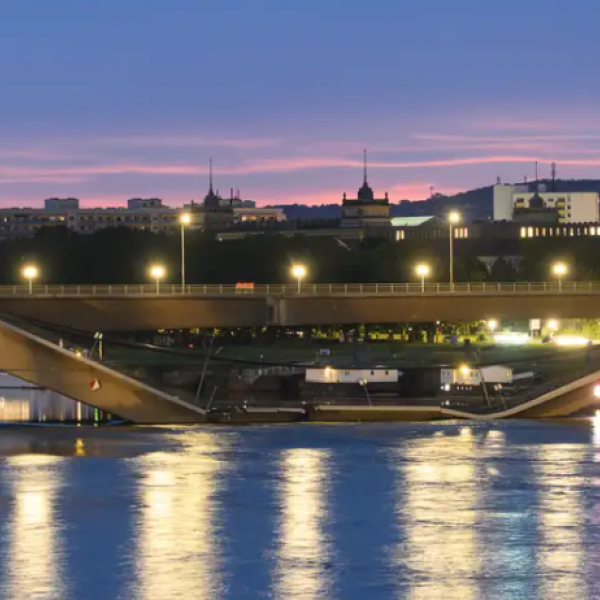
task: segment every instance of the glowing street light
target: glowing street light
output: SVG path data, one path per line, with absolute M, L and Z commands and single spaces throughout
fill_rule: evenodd
M 427 264 L 421 263 L 416 266 L 415 269 L 416 274 L 421 278 L 421 290 L 423 294 L 425 290 L 425 279 L 430 273 L 430 268 Z
M 558 262 L 553 264 L 552 269 L 553 274 L 558 278 L 559 287 L 559 291 L 562 291 L 562 281 L 563 277 L 567 274 L 568 270 L 566 264 L 562 262 Z
M 498 321 L 495 319 L 490 319 L 487 324 L 490 331 L 493 332 L 497 329 L 498 325 Z
M 307 276 L 307 270 L 305 266 L 300 264 L 297 264 L 292 266 L 291 272 L 293 276 L 297 279 L 298 285 L 298 293 L 302 292 L 301 291 L 301 286 L 302 280 Z
M 28 280 L 29 294 L 32 294 L 33 290 L 33 280 L 37 278 L 39 274 L 38 268 L 34 265 L 26 265 L 22 270 L 22 274 L 25 279 Z
M 452 211 L 448 216 L 449 226 L 449 235 L 450 253 L 449 272 L 450 288 L 452 292 L 454 285 L 454 280 L 453 263 L 454 259 L 453 252 L 453 241 L 454 235 L 453 230 L 453 226 L 459 223 L 461 219 L 460 213 L 456 211 Z
M 185 226 L 191 224 L 191 215 L 188 213 L 184 213 L 180 215 L 179 220 L 181 227 L 181 279 L 182 293 L 184 293 L 185 287 Z
M 165 268 L 161 265 L 156 264 L 152 266 L 150 270 L 150 274 L 156 281 L 156 293 L 159 294 L 160 292 L 160 280 L 164 277 L 166 272 Z
M 547 321 L 546 325 L 549 330 L 553 331 L 557 331 L 559 328 L 559 321 L 555 319 L 551 319 Z

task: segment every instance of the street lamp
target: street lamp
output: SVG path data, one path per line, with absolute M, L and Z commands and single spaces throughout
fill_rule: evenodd
M 427 264 L 421 263 L 416 266 L 415 269 L 416 274 L 421 278 L 421 290 L 423 294 L 425 290 L 425 279 L 430 273 L 430 268 Z
M 558 330 L 559 328 L 559 324 L 558 320 L 554 319 L 551 319 L 547 321 L 546 325 L 549 330 L 554 332 Z
M 552 267 L 552 271 L 554 275 L 558 278 L 559 291 L 562 291 L 562 281 L 563 277 L 567 274 L 568 269 L 566 264 L 562 262 L 556 262 Z
M 159 294 L 160 292 L 160 281 L 165 275 L 165 268 L 161 265 L 157 265 L 152 266 L 150 270 L 150 274 L 156 281 L 156 293 Z
M 185 226 L 190 224 L 191 220 L 191 215 L 188 213 L 184 213 L 180 215 L 179 220 L 181 227 L 181 279 L 182 293 L 185 293 Z
M 298 285 L 298 293 L 302 292 L 301 291 L 301 281 L 305 278 L 307 274 L 307 270 L 305 266 L 300 264 L 292 265 L 292 269 L 291 271 L 293 276 L 297 279 Z
M 448 215 L 449 227 L 449 248 L 450 252 L 449 271 L 450 288 L 452 292 L 454 288 L 454 267 L 453 263 L 454 259 L 453 252 L 453 226 L 460 222 L 461 216 L 459 212 L 453 211 Z
M 26 265 L 22 270 L 22 274 L 24 278 L 28 280 L 29 294 L 32 294 L 33 290 L 33 280 L 37 278 L 39 274 L 38 268 L 34 265 Z
M 498 321 L 494 319 L 490 319 L 488 322 L 488 327 L 491 332 L 493 332 L 497 329 L 498 325 Z

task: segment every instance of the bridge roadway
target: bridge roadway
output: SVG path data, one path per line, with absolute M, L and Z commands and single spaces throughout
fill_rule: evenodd
M 241 291 L 234 286 L 204 285 L 179 286 L 175 285 L 148 285 L 49 286 L 35 285 L 30 292 L 27 286 L 0 286 L 0 314 L 19 317 L 89 331 L 106 331 L 205 328 L 216 327 L 259 327 L 271 325 L 290 326 L 337 324 L 449 321 L 454 322 L 478 319 L 555 318 L 600 318 L 600 283 L 588 282 L 541 282 L 532 283 L 458 283 L 452 288 L 447 284 L 384 284 L 304 284 L 299 291 L 297 285 L 263 285 Z

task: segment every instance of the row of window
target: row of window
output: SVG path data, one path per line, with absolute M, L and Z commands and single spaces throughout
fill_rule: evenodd
M 425 231 L 419 231 L 421 239 L 444 239 L 448 237 L 448 230 L 432 229 Z M 457 227 L 453 229 L 453 237 L 457 239 L 468 239 L 468 227 Z M 406 240 L 406 233 L 404 229 L 396 230 L 395 237 L 396 241 Z
M 563 237 L 586 236 L 600 236 L 600 226 L 575 226 L 570 226 L 568 227 L 521 227 L 520 232 L 520 237 L 523 238 L 546 237 Z
M 557 203 L 563 203 L 567 202 L 567 199 L 563 197 L 558 197 L 560 198 L 543 198 L 544 201 L 550 203 L 554 202 L 556 200 Z M 515 202 L 519 202 L 523 203 L 527 200 L 523 197 L 518 197 L 520 198 L 516 198 Z M 528 198 L 529 200 L 532 198 Z M 570 203 L 570 199 L 569 197 L 569 201 Z

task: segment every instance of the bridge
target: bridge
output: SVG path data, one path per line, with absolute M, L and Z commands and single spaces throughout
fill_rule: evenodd
M 134 423 L 147 424 L 175 423 L 180 424 L 198 423 L 206 420 L 205 411 L 189 402 L 161 391 L 67 350 L 15 325 L 0 320 L 0 355 L 2 359 L 1 370 L 42 387 L 97 408 Z
M 480 319 L 551 318 L 600 318 L 600 282 L 541 282 L 525 283 L 400 284 L 394 283 L 348 284 L 260 285 L 241 288 L 230 285 L 112 285 L 70 286 L 64 285 L 0 286 L 0 350 L 3 370 L 31 382 L 137 423 L 197 423 L 206 421 L 206 414 L 194 401 L 161 391 L 59 347 L 15 323 L 40 323 L 89 332 L 226 327 L 298 326 L 322 324 L 453 321 Z M 535 397 L 519 400 L 518 404 L 497 406 L 481 412 L 467 412 L 446 407 L 431 407 L 425 410 L 407 409 L 402 417 L 484 419 L 518 417 L 547 417 L 566 416 L 596 401 L 591 391 L 600 377 L 599 371 L 578 375 L 577 379 L 536 393 Z M 320 417 L 326 421 L 332 409 L 320 409 Z M 366 411 L 360 420 L 369 418 Z
M 590 406 L 597 406 L 600 410 L 600 372 L 597 365 L 558 380 L 548 382 L 545 386 L 535 388 L 523 396 L 501 400 L 496 399 L 492 404 L 484 407 L 479 411 L 473 411 L 459 410 L 442 406 L 441 413 L 445 418 L 459 418 L 481 420 L 492 420 L 510 418 L 550 418 L 569 417 Z
M 64 285 L 10 286 L 0 287 L 0 313 L 88 331 L 107 331 L 239 327 L 291 326 L 366 323 L 424 322 L 441 321 L 457 322 L 477 319 L 562 318 L 600 318 L 600 282 L 526 282 L 522 283 L 503 283 L 409 284 L 387 283 L 359 284 L 343 284 L 263 285 L 240 289 L 233 285 L 91 285 L 86 286 Z

